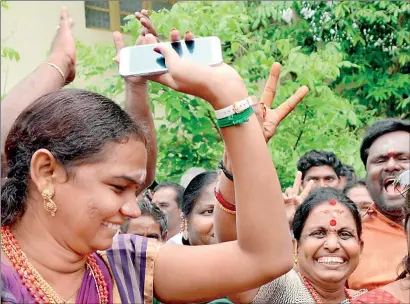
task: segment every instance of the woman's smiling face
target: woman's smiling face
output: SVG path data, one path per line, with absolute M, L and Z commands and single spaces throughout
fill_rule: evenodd
M 346 206 L 335 201 L 335 205 L 324 202 L 319 204 L 311 210 L 303 228 L 300 239 L 298 242 L 298 252 L 299 268 L 302 274 L 310 281 L 316 285 L 322 286 L 326 288 L 327 284 L 332 284 L 340 282 L 343 286 L 347 278 L 356 268 L 359 262 L 361 252 L 363 244 L 359 238 L 355 220 L 350 210 Z

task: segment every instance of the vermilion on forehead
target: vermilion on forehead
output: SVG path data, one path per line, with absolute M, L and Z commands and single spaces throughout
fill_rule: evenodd
M 344 205 L 340 203 L 336 200 L 329 200 L 333 203 L 336 202 L 334 203 L 336 204 L 332 205 L 328 202 L 324 202 L 313 209 L 310 214 L 309 217 L 315 214 L 320 214 L 327 215 L 329 220 L 333 218 L 337 218 L 341 216 L 346 216 L 344 215 L 348 214 L 347 209 Z

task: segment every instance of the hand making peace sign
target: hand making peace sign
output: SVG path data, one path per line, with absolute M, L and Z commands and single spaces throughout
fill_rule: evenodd
M 262 126 L 266 142 L 270 140 L 275 133 L 277 128 L 282 120 L 300 103 L 309 91 L 308 87 L 304 86 L 300 87 L 292 96 L 275 109 L 271 109 L 271 106 L 274 100 L 275 96 L 281 68 L 281 64 L 276 62 L 272 65 L 269 77 L 267 81 L 261 98 L 259 107 L 255 107 L 255 111 Z

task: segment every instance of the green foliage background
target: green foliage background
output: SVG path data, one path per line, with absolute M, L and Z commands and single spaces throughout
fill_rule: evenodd
M 248 86 L 250 94 L 257 93 L 267 77 L 272 63 L 276 60 L 283 65 L 279 89 L 273 106 L 279 105 L 301 85 L 309 86 L 310 92 L 303 102 L 280 126 L 269 147 L 283 187 L 290 185 L 294 178 L 296 161 L 302 154 L 311 149 L 326 149 L 334 151 L 342 161 L 353 166 L 362 177 L 365 173 L 358 154 L 361 137 L 365 126 L 382 117 L 410 118 L 410 88 L 409 84 L 410 60 L 409 46 L 410 42 L 410 4 L 406 2 L 377 1 L 373 2 L 317 2 L 281 2 L 273 1 L 235 2 L 203 2 L 194 1 L 177 3 L 171 9 L 153 13 L 151 17 L 159 32 L 166 37 L 173 26 L 183 32 L 189 30 L 197 36 L 218 36 L 223 42 L 224 59 L 238 70 Z M 158 181 L 172 180 L 177 181 L 184 171 L 192 166 L 214 169 L 223 152 L 223 146 L 211 107 L 197 98 L 180 94 L 155 83 L 150 83 L 150 97 L 154 110 L 162 106 L 165 110 L 165 117 L 156 117 L 163 122 L 158 129 Z M 78 43 L 79 76 L 89 79 L 117 68 L 112 59 L 115 52 L 112 45 L 98 45 L 90 48 Z M 123 81 L 116 75 L 88 88 L 114 98 L 124 92 Z M 132 15 L 122 31 L 130 34 L 134 42 L 140 29 Z
M 2 39 L 1 44 L 1 51 L 2 69 L 5 70 L 5 75 L 6 80 L 4 81 L 4 85 L 3 89 L 1 93 L 1 101 L 5 96 L 5 94 L 7 82 L 7 78 L 8 68 L 7 64 L 3 64 L 7 61 L 14 61 L 18 62 L 20 60 L 20 56 L 18 52 L 14 49 L 7 46 L 5 40 L 7 39 Z M 9 8 L 7 1 L 1 1 L 1 6 L 0 6 L 2 13 L 3 11 L 4 10 L 8 10 Z

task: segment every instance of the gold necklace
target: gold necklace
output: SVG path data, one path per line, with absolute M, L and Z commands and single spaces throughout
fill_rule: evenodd
M 1 227 L 1 246 L 3 251 L 12 263 L 19 275 L 22 283 L 26 288 L 34 299 L 35 303 L 66 303 L 68 302 L 57 293 L 54 290 L 28 260 L 26 254 L 22 251 L 12 233 L 9 226 Z M 104 304 L 108 303 L 108 297 L 109 295 L 104 276 L 95 259 L 91 254 L 87 258 L 87 267 L 89 268 L 95 282 L 99 299 L 99 303 Z

